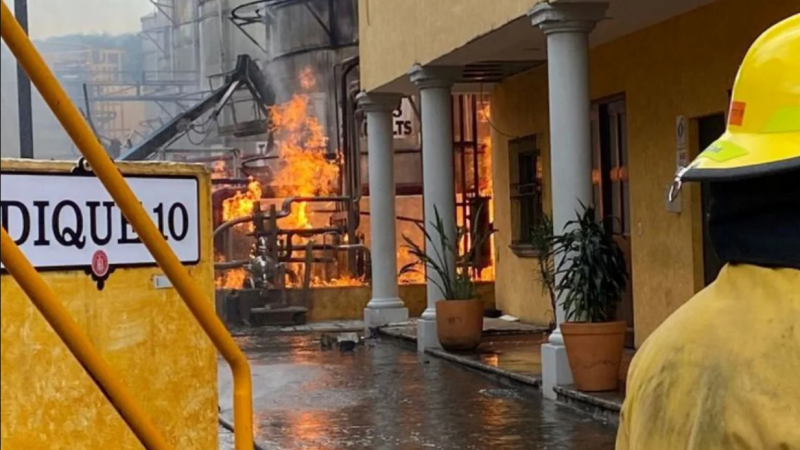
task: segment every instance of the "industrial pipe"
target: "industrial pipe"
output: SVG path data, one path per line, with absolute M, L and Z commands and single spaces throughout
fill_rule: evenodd
M 249 263 L 249 260 L 236 260 L 232 261 L 216 262 L 214 265 L 215 270 L 228 270 L 242 267 Z
M 296 202 L 317 202 L 340 201 L 349 201 L 351 197 L 343 196 L 334 196 L 332 197 L 289 197 L 284 200 L 281 210 L 277 212 L 276 219 L 284 218 L 291 214 L 291 205 Z M 213 235 L 214 239 L 223 231 L 238 224 L 250 222 L 260 219 L 266 219 L 270 218 L 269 213 L 265 211 L 259 213 L 235 218 L 225 222 L 215 229 Z M 295 231 L 304 231 L 302 230 L 292 230 Z M 331 229 L 337 231 L 339 229 Z

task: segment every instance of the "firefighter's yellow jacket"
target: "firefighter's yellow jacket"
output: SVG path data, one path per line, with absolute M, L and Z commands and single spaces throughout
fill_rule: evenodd
M 725 265 L 716 281 L 676 311 L 651 335 L 637 353 L 630 367 L 627 386 L 627 396 L 621 413 L 616 450 L 800 450 L 800 269 L 771 269 L 748 265 Z

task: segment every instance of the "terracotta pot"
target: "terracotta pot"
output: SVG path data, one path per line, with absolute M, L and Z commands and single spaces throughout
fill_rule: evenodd
M 480 343 L 483 329 L 483 315 L 484 309 L 482 300 L 444 300 L 436 302 L 436 316 L 437 336 L 443 348 L 449 351 L 466 351 L 475 349 Z
M 561 329 L 564 339 L 569 362 L 575 385 L 578 390 L 587 392 L 608 391 L 617 389 L 619 376 L 619 369 L 623 351 L 626 327 L 626 322 L 622 321 L 600 323 L 568 322 L 561 324 Z

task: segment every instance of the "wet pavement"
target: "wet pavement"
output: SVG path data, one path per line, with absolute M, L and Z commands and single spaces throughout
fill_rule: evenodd
M 257 441 L 266 449 L 299 450 L 323 449 L 396 450 L 428 449 L 457 450 L 510 449 L 613 450 L 616 427 L 598 421 L 579 411 L 541 398 L 541 393 L 534 389 L 498 384 L 485 376 L 430 356 L 420 356 L 409 347 L 385 340 L 369 340 L 352 352 L 322 349 L 319 334 L 281 334 L 237 337 L 252 362 Z M 223 363 L 220 372 L 220 403 L 225 417 L 231 418 L 230 374 Z M 225 435 L 223 441 L 231 442 Z

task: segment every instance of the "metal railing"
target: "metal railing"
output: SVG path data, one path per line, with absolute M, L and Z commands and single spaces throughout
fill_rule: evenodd
M 236 450 L 253 450 L 253 426 L 251 374 L 247 359 L 216 314 L 213 305 L 195 283 L 165 240 L 81 115 L 16 20 L 4 0 L 0 16 L 0 34 L 63 127 L 164 272 L 202 328 L 231 367 L 234 381 L 234 429 Z M 57 299 L 54 293 L 3 229 L 0 256 L 6 268 L 38 308 L 146 448 L 156 450 L 171 448 L 140 407 L 125 386 L 93 347 L 88 339 Z

